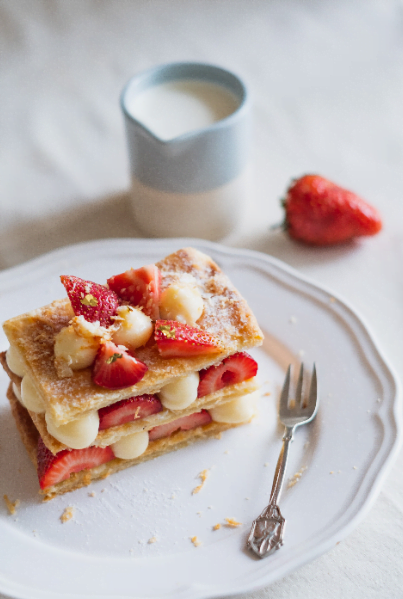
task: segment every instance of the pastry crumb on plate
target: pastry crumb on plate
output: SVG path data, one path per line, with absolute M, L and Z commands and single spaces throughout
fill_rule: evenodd
M 226 524 L 226 526 L 233 528 L 237 527 L 243 525 L 241 524 L 243 523 L 239 522 L 233 518 L 225 518 Z
M 201 479 L 202 483 L 193 489 L 192 494 L 196 494 L 200 492 L 200 491 L 204 485 L 209 473 L 209 469 L 205 469 L 198 475 Z
M 66 507 L 63 513 L 60 517 L 61 522 L 64 523 L 72 519 L 74 515 L 74 507 L 70 506 L 68 507 Z
M 290 478 L 288 484 L 287 488 L 291 488 L 296 484 L 297 484 L 300 479 L 305 471 L 307 470 L 307 466 L 304 466 Z
M 7 494 L 4 494 L 3 496 L 6 506 L 8 510 L 11 515 L 15 515 L 17 509 L 20 504 L 20 500 L 18 499 L 17 499 L 13 502 L 8 498 Z

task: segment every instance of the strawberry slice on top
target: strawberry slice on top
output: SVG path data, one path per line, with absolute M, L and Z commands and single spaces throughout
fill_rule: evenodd
M 141 307 L 146 315 L 150 316 L 154 320 L 159 317 L 159 307 L 161 292 L 161 273 L 156 265 L 152 264 L 136 269 L 132 268 L 120 274 L 113 276 L 107 280 L 108 286 L 112 290 L 123 300 L 128 302 L 134 306 Z
M 103 430 L 115 426 L 121 425 L 135 420 L 142 419 L 146 417 L 159 412 L 163 409 L 160 400 L 154 395 L 143 394 L 145 395 L 128 398 L 102 408 L 98 412 L 100 421 L 99 426 L 99 430 Z
M 199 328 L 183 324 L 173 320 L 157 320 L 155 326 L 155 338 L 160 356 L 168 358 L 187 358 L 187 357 L 217 353 L 221 351 L 221 345 L 218 339 L 211 334 Z
M 37 471 L 41 490 L 68 479 L 72 473 L 79 472 L 86 469 L 90 469 L 103 464 L 111 460 L 115 457 L 111 448 L 90 447 L 78 450 L 64 450 L 54 455 L 50 451 L 39 436 L 37 451 Z
M 153 428 L 149 431 L 149 440 L 152 441 L 169 436 L 179 430 L 185 431 L 208 424 L 212 421 L 212 417 L 207 410 L 202 410 L 200 411 L 177 419 L 168 423 L 157 426 Z
M 258 368 L 257 362 L 246 352 L 239 352 L 225 359 L 219 364 L 200 371 L 199 374 L 200 380 L 198 390 L 198 398 L 215 392 L 227 386 L 239 383 L 249 379 L 256 375 Z
M 64 275 L 60 277 L 66 290 L 76 317 L 81 315 L 89 322 L 94 322 L 99 321 L 101 326 L 108 327 L 112 324 L 111 316 L 115 316 L 119 305 L 119 299 L 116 293 L 102 285 L 88 281 L 75 276 L 68 276 Z
M 95 384 L 110 389 L 121 389 L 132 386 L 142 379 L 149 368 L 142 362 L 127 352 L 122 346 L 118 346 L 112 342 L 104 340 L 101 344 L 94 362 L 92 374 L 92 379 Z

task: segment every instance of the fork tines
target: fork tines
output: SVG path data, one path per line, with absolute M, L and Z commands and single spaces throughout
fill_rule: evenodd
M 313 417 L 316 411 L 318 399 L 318 388 L 316 367 L 314 363 L 311 378 L 309 392 L 307 398 L 305 398 L 303 393 L 304 373 L 304 365 L 301 363 L 296 389 L 295 401 L 290 399 L 291 369 L 291 363 L 288 367 L 281 394 L 280 399 L 280 419 L 286 418 L 297 413 L 306 417 Z

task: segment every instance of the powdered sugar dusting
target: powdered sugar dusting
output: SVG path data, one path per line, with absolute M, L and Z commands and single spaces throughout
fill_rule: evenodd
M 149 370 L 141 381 L 130 388 L 116 391 L 100 388 L 92 382 L 91 368 L 73 372 L 73 377 L 60 379 L 57 374 L 54 363 L 54 337 L 74 317 L 68 299 L 58 300 L 49 305 L 5 323 L 5 329 L 11 343 L 15 343 L 29 365 L 34 379 L 52 416 L 61 423 L 69 421 L 80 413 L 109 405 L 131 395 L 156 392 L 171 378 L 202 369 L 220 361 L 228 355 L 261 344 L 262 334 L 254 317 L 245 301 L 215 263 L 207 256 L 190 247 L 173 253 L 157 264 L 161 272 L 163 288 L 174 282 L 193 285 L 199 290 L 204 304 L 203 312 L 196 325 L 220 339 L 224 351 L 216 356 L 197 356 L 190 358 L 161 358 L 155 344 L 150 343 L 136 351 L 136 357 L 147 364 Z

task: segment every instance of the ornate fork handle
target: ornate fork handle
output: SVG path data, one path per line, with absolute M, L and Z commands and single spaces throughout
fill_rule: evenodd
M 296 390 L 295 401 L 289 402 L 291 364 L 288 368 L 280 396 L 279 413 L 279 419 L 285 426 L 282 448 L 277 463 L 271 492 L 269 505 L 253 523 L 246 546 L 262 558 L 268 556 L 281 547 L 283 540 L 285 521 L 277 504 L 282 488 L 288 457 L 289 449 L 296 427 L 312 421 L 316 414 L 318 406 L 318 387 L 315 363 L 313 368 L 309 393 L 307 401 L 303 401 L 303 385 L 304 371 L 303 364 L 301 364 Z
M 253 521 L 247 544 L 248 548 L 252 550 L 261 558 L 268 556 L 281 547 L 283 540 L 285 521 L 277 504 L 278 498 L 282 489 L 288 458 L 290 443 L 292 442 L 295 426 L 291 427 L 286 427 L 284 435 L 282 448 L 277 463 L 271 492 L 269 505 L 263 511 L 259 517 Z

